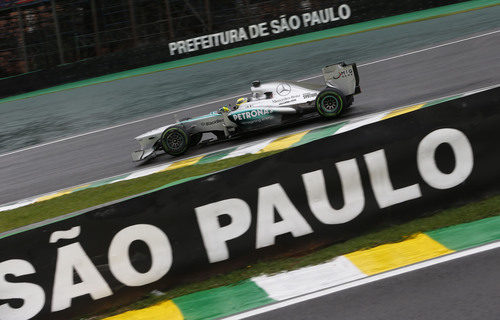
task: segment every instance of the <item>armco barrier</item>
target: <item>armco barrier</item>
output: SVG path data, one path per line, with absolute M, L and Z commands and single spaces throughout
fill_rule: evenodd
M 165 289 L 183 281 L 201 278 L 226 269 L 254 261 L 259 257 L 337 241 L 368 231 L 381 222 L 397 222 L 480 197 L 498 189 L 500 154 L 498 143 L 500 131 L 500 87 L 366 126 L 356 130 L 318 140 L 245 165 L 182 184 L 91 210 L 67 219 L 0 239 L 0 319 L 68 319 L 73 316 L 92 313 L 135 300 L 154 289 Z

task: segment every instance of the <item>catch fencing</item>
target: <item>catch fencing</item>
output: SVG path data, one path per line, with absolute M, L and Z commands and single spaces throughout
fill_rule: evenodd
M 92 0 L 2 0 L 0 4 L 0 33 L 2 37 L 0 44 L 0 78 L 49 69 L 70 63 L 99 58 L 99 67 L 94 66 L 93 76 L 100 75 L 98 70 L 108 73 L 170 60 L 175 58 L 165 54 L 170 43 L 271 21 L 287 17 L 345 5 L 349 8 L 349 18 L 293 30 L 268 37 L 260 37 L 237 43 L 230 43 L 223 48 L 233 47 L 280 37 L 354 23 L 459 2 L 459 0 L 428 0 L 384 1 L 353 0 L 349 1 L 305 0 L 243 0 L 237 1 L 215 0 L 108 0 L 104 1 Z M 59 81 L 76 80 L 75 75 L 69 74 Z M 121 62 L 111 66 L 107 66 L 113 59 Z M 207 51 L 200 50 L 189 54 L 199 54 Z M 222 49 L 214 47 L 212 51 Z

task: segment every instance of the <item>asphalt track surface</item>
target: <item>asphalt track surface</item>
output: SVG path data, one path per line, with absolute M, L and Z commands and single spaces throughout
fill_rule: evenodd
M 470 36 L 423 50 L 376 61 L 366 62 L 361 61 L 359 71 L 361 80 L 362 94 L 356 96 L 354 104 L 344 115 L 342 120 L 359 117 L 389 109 L 493 85 L 500 83 L 500 30 L 491 30 L 490 32 Z M 139 166 L 131 161 L 130 152 L 137 149 L 134 137 L 146 131 L 175 121 L 174 114 L 170 113 L 76 137 L 7 154 L 0 155 L 0 204 L 38 195 L 104 178 L 171 161 L 170 155 L 160 156 L 146 164 Z M 203 148 L 196 148 L 187 154 L 186 157 L 248 143 L 252 141 L 247 139 L 222 143 Z M 234 103 L 234 98 L 227 99 L 191 107 L 189 113 L 193 116 L 204 114 L 214 110 L 226 103 Z M 288 132 L 324 125 L 324 121 L 305 124 Z M 281 130 L 265 136 L 256 136 L 255 140 L 274 135 L 283 134 L 288 131 Z M 307 81 L 320 83 L 323 78 L 319 75 Z
M 423 320 L 434 319 L 468 320 L 472 319 L 491 320 L 500 319 L 500 270 L 500 248 L 475 254 L 373 282 L 291 305 L 245 319 L 258 320 L 273 319 L 302 320 L 309 319 L 322 320 L 347 319 L 351 320 L 366 319 L 396 320 L 405 319 Z

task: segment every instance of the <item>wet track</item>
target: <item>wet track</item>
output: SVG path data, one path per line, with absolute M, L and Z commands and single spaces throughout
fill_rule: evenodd
M 379 61 L 370 60 L 358 61 L 363 93 L 356 97 L 353 107 L 345 114 L 344 118 L 353 118 L 392 108 L 450 95 L 500 83 L 500 32 L 490 33 L 496 30 L 489 30 L 490 34 L 485 35 L 488 31 L 455 38 L 462 41 L 436 47 L 426 46 L 429 50 L 420 51 L 410 50 L 411 54 L 400 56 L 388 55 L 391 59 Z M 4 203 L 128 172 L 137 169 L 137 164 L 131 162 L 130 152 L 138 148 L 132 138 L 146 131 L 174 121 L 174 112 L 154 117 L 34 148 L 0 156 L 0 203 Z M 210 103 L 188 106 L 189 110 L 182 112 L 182 116 L 188 115 L 195 116 L 217 109 L 221 105 L 235 102 L 233 98 Z M 223 143 L 193 150 L 187 155 L 190 156 L 236 145 L 248 143 L 248 140 Z M 170 156 L 161 156 L 142 167 L 170 161 Z M 302 125 L 299 129 L 305 129 L 324 124 L 315 122 Z M 308 81 L 319 82 L 323 79 L 317 76 Z M 281 130 L 270 135 L 281 134 L 287 131 Z M 283 74 L 275 74 L 276 77 L 284 77 Z M 318 74 L 322 63 L 318 63 Z M 277 54 L 273 51 L 265 54 Z M 263 139 L 262 135 L 254 139 Z
M 325 320 L 338 319 L 381 319 L 388 320 L 411 319 L 444 319 L 465 320 L 472 319 L 495 320 L 500 318 L 500 308 L 498 304 L 500 297 L 500 249 L 493 250 L 480 253 L 407 273 L 366 284 L 281 308 L 245 319 L 255 320 L 274 319 L 300 320 L 305 319 Z

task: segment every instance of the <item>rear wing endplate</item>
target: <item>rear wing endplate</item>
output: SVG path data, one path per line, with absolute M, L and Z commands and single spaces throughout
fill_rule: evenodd
M 346 64 L 343 62 L 331 65 L 325 66 L 322 71 L 326 85 L 340 90 L 346 95 L 351 95 L 360 93 L 361 91 L 359 84 L 359 76 L 356 64 L 354 63 L 350 64 Z

